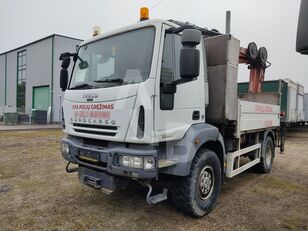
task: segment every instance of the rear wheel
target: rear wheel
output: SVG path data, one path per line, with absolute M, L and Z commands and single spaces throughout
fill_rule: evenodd
M 271 137 L 267 136 L 267 137 L 263 146 L 262 147 L 261 160 L 259 164 L 257 166 L 257 170 L 261 173 L 267 173 L 271 171 L 274 157 L 274 146 L 273 141 Z
M 221 167 L 220 162 L 216 154 L 212 151 L 205 149 L 200 149 L 197 153 L 193 161 L 191 168 L 190 174 L 185 177 L 179 177 L 174 184 L 171 190 L 172 198 L 174 202 L 176 207 L 185 212 L 189 214 L 197 217 L 201 217 L 210 212 L 213 208 L 215 204 L 221 189 L 222 178 Z

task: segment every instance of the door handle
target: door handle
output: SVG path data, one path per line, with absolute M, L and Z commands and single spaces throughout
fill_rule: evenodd
M 200 111 L 193 111 L 192 118 L 192 120 L 199 120 L 200 118 Z

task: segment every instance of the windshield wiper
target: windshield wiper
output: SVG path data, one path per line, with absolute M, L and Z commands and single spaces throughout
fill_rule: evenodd
M 106 82 L 109 83 L 118 82 L 119 83 L 123 83 L 123 79 L 119 78 L 110 79 L 108 78 L 106 79 L 100 80 L 96 80 L 93 82 L 102 83 Z
M 86 83 L 78 85 L 77 85 L 69 89 L 89 89 L 93 88 L 93 86 Z

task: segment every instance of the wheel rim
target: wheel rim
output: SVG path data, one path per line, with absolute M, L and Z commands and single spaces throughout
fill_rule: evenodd
M 214 177 L 213 168 L 209 166 L 205 166 L 201 171 L 199 175 L 198 186 L 199 184 L 199 197 L 203 200 L 207 199 L 211 194 L 213 190 L 214 182 Z
M 268 167 L 269 166 L 271 165 L 271 160 L 272 162 L 271 158 L 272 160 L 272 151 L 270 146 L 269 144 L 266 148 L 265 155 L 265 161 Z

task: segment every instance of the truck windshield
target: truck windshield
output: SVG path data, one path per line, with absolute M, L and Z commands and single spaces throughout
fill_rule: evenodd
M 146 28 L 140 29 L 120 34 L 90 43 L 80 47 L 78 55 L 80 56 L 76 62 L 70 86 L 70 89 L 78 89 L 103 88 L 142 82 L 149 78 L 152 57 L 154 42 L 154 37 L 155 31 L 154 27 L 148 27 Z

